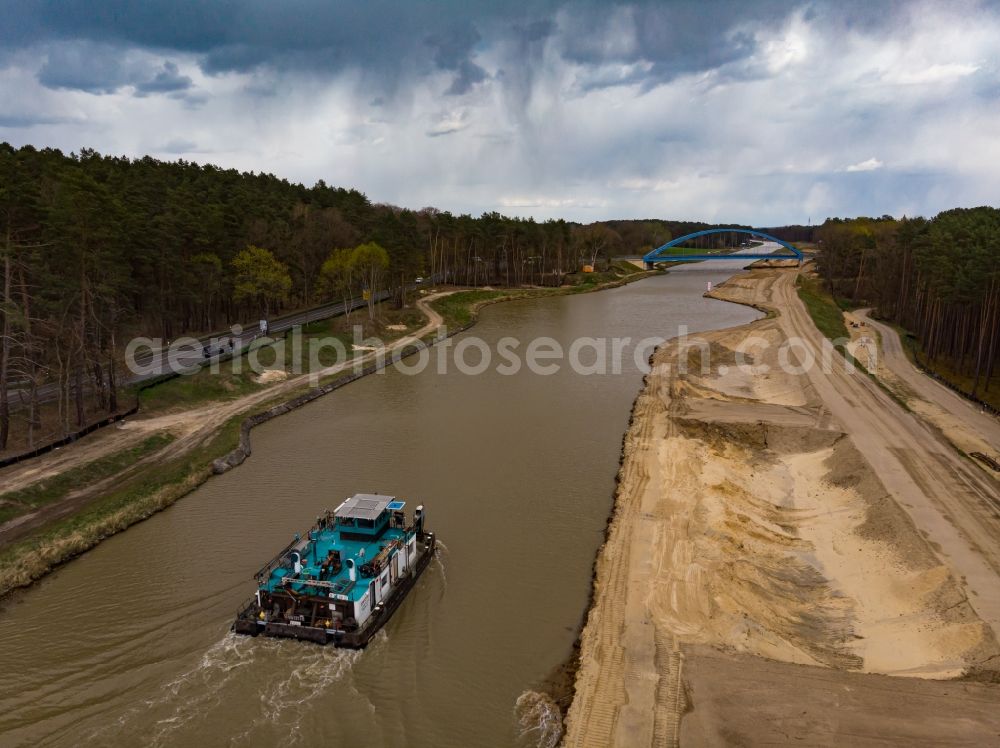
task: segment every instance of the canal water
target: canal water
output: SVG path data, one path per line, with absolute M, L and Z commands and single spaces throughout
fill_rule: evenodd
M 568 656 L 587 605 L 593 563 L 611 506 L 622 438 L 642 376 L 633 356 L 634 344 L 645 337 L 674 336 L 682 323 L 692 332 L 746 323 L 760 315 L 752 309 L 701 298 L 708 281 L 719 283 L 739 264 L 685 265 L 671 273 L 600 293 L 505 303 L 484 309 L 478 325 L 454 341 L 476 335 L 494 350 L 494 362 L 483 374 L 437 373 L 435 352 L 429 369 L 414 377 L 392 370 L 363 379 L 253 431 L 253 455 L 242 467 L 212 479 L 169 509 L 105 542 L 28 590 L 3 602 L 0 611 L 0 745 L 312 746 L 535 746 L 547 742 L 545 707 L 529 693 Z M 227 631 L 238 606 L 254 592 L 251 575 L 320 513 L 356 491 L 392 494 L 427 507 L 428 525 L 441 539 L 439 555 L 372 646 L 359 654 L 295 642 L 235 637 Z M 576 375 L 564 360 L 553 375 L 497 373 L 496 345 L 505 335 L 520 339 L 519 355 L 532 338 L 550 336 L 567 348 L 577 337 L 631 338 L 620 374 Z M 589 347 L 579 355 L 584 364 L 597 361 Z M 474 365 L 479 355 L 470 349 L 464 359 Z

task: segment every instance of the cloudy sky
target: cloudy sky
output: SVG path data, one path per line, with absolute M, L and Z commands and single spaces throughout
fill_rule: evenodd
M 978 0 L 948 2 L 723 0 L 619 3 L 595 0 L 552 2 L 424 2 L 420 0 L 0 0 L 0 139 L 12 143 L 191 160 L 358 188 L 376 202 L 476 213 L 489 211 L 586 221 L 615 217 L 669 217 L 766 225 L 822 220 L 829 215 L 933 214 L 945 208 L 1000 203 L 1000 3 Z

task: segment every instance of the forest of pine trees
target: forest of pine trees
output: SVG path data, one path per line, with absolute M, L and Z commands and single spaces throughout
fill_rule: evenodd
M 996 364 L 1000 354 L 1000 210 L 990 207 L 948 210 L 929 220 L 918 218 L 897 220 L 888 215 L 880 218 L 830 219 L 815 232 L 819 243 L 818 268 L 834 295 L 855 305 L 872 305 L 880 316 L 893 321 L 915 335 L 928 363 L 959 374 L 968 381 L 970 393 L 979 398 L 996 390 L 998 374 Z
M 0 452 L 7 447 L 13 391 L 34 425 L 40 387 L 55 388 L 59 430 L 66 434 L 85 424 L 87 410 L 114 414 L 119 408 L 122 351 L 128 339 L 137 335 L 175 339 L 360 294 L 363 289 L 400 291 L 418 275 L 460 285 L 554 285 L 584 264 L 603 264 L 616 254 L 641 254 L 675 237 L 711 226 L 705 223 L 656 220 L 620 220 L 581 225 L 555 219 L 542 223 L 490 213 L 475 217 L 426 208 L 417 211 L 372 203 L 362 192 L 318 183 L 310 188 L 272 176 L 180 161 L 103 156 L 88 149 L 77 154 L 0 144 Z M 997 386 L 995 364 L 1000 352 L 1000 210 L 978 208 L 945 212 L 933 219 L 832 219 L 820 227 L 787 227 L 771 231 L 790 240 L 820 240 L 819 269 L 836 296 L 869 305 L 918 335 L 927 357 L 967 373 L 977 393 Z M 701 240 L 703 246 L 728 240 L 719 235 Z
M 364 284 L 380 283 L 382 290 L 397 290 L 420 275 L 455 284 L 486 285 L 554 284 L 584 263 L 604 263 L 617 252 L 642 252 L 680 232 L 704 228 L 707 224 L 654 221 L 629 221 L 583 226 L 559 220 L 541 223 L 489 213 L 476 218 L 427 208 L 416 211 L 375 204 L 357 190 L 331 187 L 321 181 L 309 188 L 272 176 L 180 161 L 103 156 L 91 150 L 67 155 L 53 149 L 0 145 L 0 448 L 8 445 L 11 387 L 18 391 L 16 406 L 30 410 L 29 424 L 36 422 L 38 388 L 56 386 L 60 431 L 67 434 L 85 423 L 85 409 L 113 413 L 118 408 L 122 352 L 128 339 L 138 334 L 169 339 L 224 329 L 229 325 L 362 293 Z M 362 261 L 366 267 L 345 268 L 344 260 Z

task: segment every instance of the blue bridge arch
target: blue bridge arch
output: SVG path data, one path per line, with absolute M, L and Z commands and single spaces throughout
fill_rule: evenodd
M 790 243 L 756 229 L 730 228 L 712 228 L 691 233 L 673 240 L 647 253 L 643 258 L 644 262 L 650 267 L 657 262 L 698 261 L 702 260 L 751 259 L 780 259 L 789 256 L 758 253 L 741 253 L 737 255 L 725 254 L 676 255 L 662 255 L 666 250 L 678 246 L 687 241 L 702 236 L 721 233 L 734 233 L 751 235 L 775 242 L 791 251 L 792 257 L 801 263 L 803 259 L 803 253 Z

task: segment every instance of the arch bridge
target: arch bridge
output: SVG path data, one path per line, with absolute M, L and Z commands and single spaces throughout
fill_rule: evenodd
M 651 270 L 656 262 L 665 262 L 738 259 L 795 259 L 801 264 L 803 257 L 801 250 L 783 240 L 756 229 L 730 228 L 714 228 L 691 233 L 673 240 L 647 253 L 643 258 L 647 268 Z M 699 237 L 721 233 L 733 233 L 750 235 L 777 243 L 790 251 L 792 255 L 742 252 L 737 254 L 728 253 L 674 254 L 663 254 L 670 249 L 679 246 L 685 242 Z

